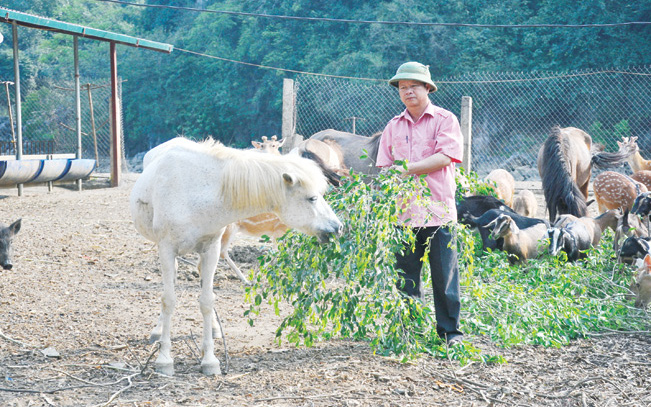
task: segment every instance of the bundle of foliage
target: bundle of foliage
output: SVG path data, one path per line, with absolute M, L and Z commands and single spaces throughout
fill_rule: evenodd
M 345 234 L 326 245 L 317 245 L 315 238 L 291 232 L 281 238 L 278 251 L 261 256 L 261 269 L 252 278 L 254 285 L 246 290 L 250 308 L 246 313 L 252 325 L 263 301 L 272 304 L 279 316 L 281 301 L 291 303 L 291 310 L 276 331 L 279 342 L 283 337 L 292 344 L 309 346 L 319 339 L 348 338 L 369 341 L 374 351 L 406 360 L 424 354 L 453 358 L 465 363 L 471 360 L 502 362 L 502 357 L 483 354 L 470 343 L 448 349 L 436 333 L 431 297 L 423 303 L 404 297 L 395 286 L 402 283 L 395 268 L 394 253 L 401 248 L 403 240 L 414 241 L 409 231 L 396 227 L 400 210 L 397 197 L 408 197 L 418 194 L 422 187 L 422 180 L 415 178 L 402 179 L 391 173 L 380 174 L 373 185 L 365 184 L 356 176 L 347 179 L 342 186 L 328 195 L 329 201 L 346 227 Z M 457 228 L 457 240 L 462 282 L 462 313 L 461 328 L 468 336 L 482 335 L 505 347 L 522 344 L 537 344 L 547 346 L 562 346 L 570 340 L 604 330 L 643 330 L 649 328 L 650 322 L 648 315 L 632 306 L 632 302 L 626 298 L 631 272 L 613 261 L 614 256 L 608 244 L 592 250 L 585 261 L 569 264 L 564 257 L 532 260 L 524 266 L 510 265 L 504 252 L 480 253 L 480 239 L 460 224 Z M 424 292 L 431 292 L 428 273 L 424 272 Z

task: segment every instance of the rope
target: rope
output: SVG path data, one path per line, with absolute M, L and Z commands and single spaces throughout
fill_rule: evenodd
M 385 79 L 366 78 L 360 77 L 353 77 L 336 75 L 322 74 L 283 68 L 274 67 L 270 66 L 246 62 L 210 55 L 194 51 L 178 48 L 175 45 L 175 50 L 209 58 L 251 66 L 265 69 L 269 69 L 300 74 L 329 77 L 344 79 L 355 79 L 373 81 L 385 81 Z

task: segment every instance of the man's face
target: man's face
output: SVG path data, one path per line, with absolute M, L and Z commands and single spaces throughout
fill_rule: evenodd
M 400 98 L 407 108 L 414 107 L 423 106 L 428 103 L 428 95 L 429 91 L 425 84 L 421 82 L 412 80 L 401 80 L 398 84 Z

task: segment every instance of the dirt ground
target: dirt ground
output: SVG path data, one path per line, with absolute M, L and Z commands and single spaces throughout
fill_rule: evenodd
M 177 372 L 173 378 L 153 373 L 151 366 L 156 348 L 146 342 L 158 316 L 161 287 L 155 247 L 135 231 L 128 212 L 128 195 L 136 176 L 130 176 L 117 188 L 106 188 L 107 178 L 90 180 L 82 192 L 58 186 L 51 193 L 44 187 L 25 187 L 24 196 L 18 197 L 15 189 L 0 190 L 1 221 L 7 224 L 22 217 L 22 228 L 14 242 L 14 269 L 0 271 L 0 406 L 378 406 L 651 406 L 651 337 L 648 332 L 626 333 L 605 332 L 558 349 L 529 346 L 503 350 L 481 337 L 468 337 L 475 345 L 487 353 L 503 355 L 509 363 L 489 366 L 476 363 L 463 367 L 452 361 L 424 357 L 411 364 L 401 364 L 391 359 L 373 355 L 366 343 L 332 341 L 307 349 L 275 345 L 273 332 L 281 320 L 267 308 L 250 328 L 246 322 L 243 286 L 221 262 L 215 282 L 216 304 L 224 329 L 229 358 L 227 375 L 208 378 L 200 373 L 197 344 L 202 329 L 197 300 L 199 292 L 198 274 L 190 264 L 180 263 L 177 287 L 177 307 L 173 320 L 173 349 Z M 256 239 L 244 238 L 237 240 L 232 257 L 245 271 L 255 266 L 255 259 L 264 248 Z M 226 368 L 224 347 L 220 340 L 216 344 L 222 368 Z

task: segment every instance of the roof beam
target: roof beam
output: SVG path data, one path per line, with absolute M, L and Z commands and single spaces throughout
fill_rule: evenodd
M 117 43 L 128 46 L 148 49 L 160 52 L 171 53 L 174 45 L 162 43 L 97 29 L 37 16 L 0 7 L 0 22 L 11 24 L 15 22 L 17 25 L 39 29 L 43 29 L 54 32 L 78 36 L 95 40 Z

